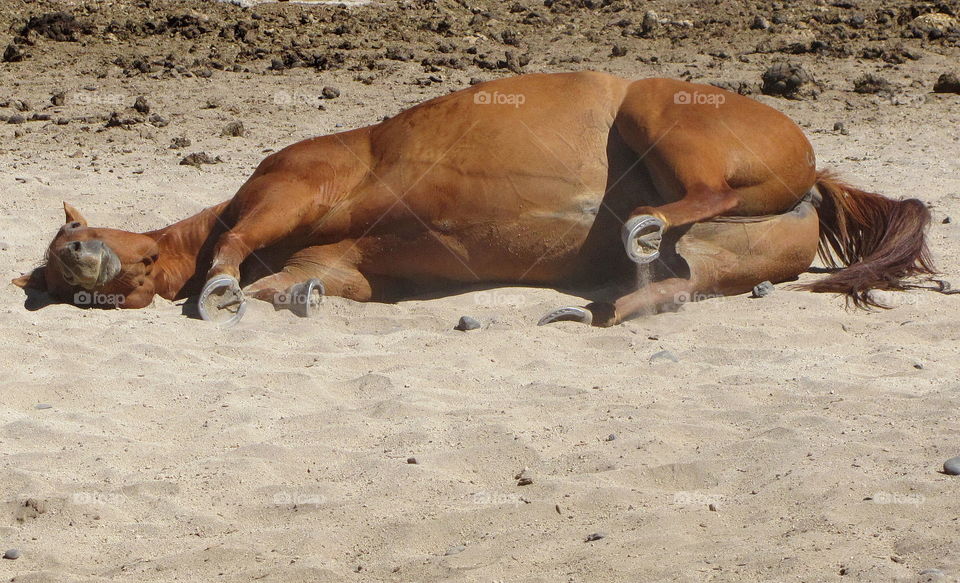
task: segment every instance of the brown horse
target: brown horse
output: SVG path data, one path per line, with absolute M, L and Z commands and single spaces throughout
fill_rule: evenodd
M 321 292 L 360 301 L 401 299 L 424 289 L 445 290 L 468 283 L 521 284 L 571 288 L 619 284 L 630 288 L 618 298 L 550 313 L 540 323 L 571 319 L 608 327 L 640 313 L 711 295 L 744 293 L 763 280 L 785 281 L 808 269 L 818 250 L 829 267 L 847 266 L 806 287 L 812 291 L 846 293 L 858 305 L 871 305 L 870 288 L 901 289 L 903 277 L 932 272 L 923 236 L 930 214 L 918 199 L 897 201 L 853 188 L 816 169 L 812 148 L 800 129 L 786 116 L 753 100 L 713 87 L 663 79 L 629 81 L 602 73 L 527 75 L 485 83 L 423 103 L 377 125 L 299 142 L 266 158 L 232 199 L 160 230 L 139 234 L 88 226 L 80 213 L 65 203 L 66 221 L 47 250 L 46 264 L 14 282 L 79 305 L 132 308 L 146 307 L 156 294 L 171 300 L 200 294 L 200 313 L 206 320 L 237 321 L 248 296 L 308 314 Z M 651 282 L 636 289 L 636 263 L 651 275 Z

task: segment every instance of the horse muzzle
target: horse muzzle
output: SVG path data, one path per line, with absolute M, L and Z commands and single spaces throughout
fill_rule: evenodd
M 120 259 L 112 249 L 102 241 L 98 240 L 68 242 L 55 253 L 58 260 L 57 266 L 62 276 L 67 283 L 81 287 L 87 290 L 93 290 L 108 283 L 115 278 L 120 271 L 121 265 Z

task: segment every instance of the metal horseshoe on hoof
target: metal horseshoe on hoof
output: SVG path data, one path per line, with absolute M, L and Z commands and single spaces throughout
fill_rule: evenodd
M 205 285 L 201 293 L 198 304 L 198 308 L 201 318 L 206 321 L 214 323 L 221 327 L 231 327 L 240 321 L 245 313 L 246 303 L 243 293 L 236 278 L 228 275 L 218 275 L 208 281 Z
M 304 282 L 292 286 L 286 291 L 287 301 L 282 307 L 290 310 L 296 315 L 300 317 L 312 317 L 316 315 L 326 293 L 322 281 L 316 278 L 313 278 Z
M 562 307 L 547 314 L 538 322 L 538 326 L 542 326 L 548 324 L 561 321 L 573 321 L 583 323 L 588 325 L 592 324 L 592 314 L 589 310 L 579 307 Z
M 629 258 L 637 264 L 646 264 L 658 259 L 661 241 L 665 225 L 664 221 L 657 217 L 650 215 L 639 215 L 628 220 L 624 225 L 622 233 L 624 247 Z

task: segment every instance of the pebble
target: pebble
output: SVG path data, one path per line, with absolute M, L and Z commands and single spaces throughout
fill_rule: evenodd
M 758 30 L 766 30 L 770 28 L 770 24 L 768 20 L 762 16 L 756 15 L 750 27 L 751 29 Z
M 925 569 L 919 572 L 920 575 L 924 575 L 941 576 L 945 575 L 943 571 L 939 569 Z
M 466 550 L 466 546 L 462 545 L 457 545 L 447 549 L 444 554 L 445 556 L 449 556 L 458 554 Z
M 752 298 L 762 298 L 767 296 L 771 294 L 775 289 L 773 285 L 770 281 L 764 281 L 754 287 L 752 291 Z
M 40 403 L 35 405 L 35 409 L 41 410 L 48 409 L 52 408 L 52 405 L 44 403 Z
M 607 536 L 606 533 L 600 532 L 596 532 L 590 534 L 586 536 L 585 542 L 591 542 L 603 539 Z
M 242 123 L 243 122 L 235 121 L 226 125 L 222 131 L 221 135 L 227 137 L 243 137 L 245 134 L 245 129 Z
M 613 441 L 617 439 L 617 435 L 614 433 L 610 433 L 605 439 L 605 441 Z
M 524 486 L 532 484 L 534 482 L 532 473 L 528 468 L 524 468 L 521 472 L 514 476 L 518 480 L 517 485 L 520 486 Z
M 798 99 L 807 88 L 816 84 L 812 77 L 797 63 L 780 62 L 771 66 L 762 75 L 763 84 L 761 90 L 763 94 L 781 96 L 792 99 Z
M 934 86 L 934 92 L 939 93 L 956 93 L 960 94 L 960 79 L 956 74 L 950 73 L 942 73 L 939 77 Z
M 716 504 L 712 503 L 708 505 L 708 507 L 709 511 L 713 512 L 717 512 L 718 510 L 718 508 Z
M 26 117 L 20 114 L 15 114 L 8 117 L 7 123 L 12 124 L 22 124 L 26 122 Z
M 671 352 L 667 350 L 662 350 L 650 356 L 649 362 L 653 363 L 659 360 L 669 360 L 673 362 L 679 362 L 679 359 Z
M 57 106 L 61 106 L 65 104 L 66 98 L 66 92 L 59 92 L 53 95 L 52 95 L 50 100 L 52 105 Z
M 838 132 L 842 135 L 849 135 L 849 131 L 846 128 L 844 123 L 838 121 L 833 125 L 833 130 Z
M 419 463 L 417 459 L 414 457 L 410 457 L 406 459 L 408 465 L 409 464 L 417 464 Z
M 138 96 L 135 101 L 133 105 L 133 109 L 140 113 L 144 114 L 148 114 L 150 112 L 151 108 L 149 104 L 144 96 Z
M 949 459 L 943 464 L 944 472 L 949 475 L 960 475 L 960 456 Z
M 462 316 L 459 320 L 458 324 L 454 328 L 455 330 L 464 331 L 472 330 L 480 328 L 481 325 L 479 321 L 472 317 L 468 316 Z
M 4 559 L 13 560 L 20 558 L 21 552 L 17 549 L 8 549 L 3 556 Z
M 321 93 L 322 99 L 334 99 L 340 97 L 340 90 L 334 87 L 328 86 L 322 89 Z

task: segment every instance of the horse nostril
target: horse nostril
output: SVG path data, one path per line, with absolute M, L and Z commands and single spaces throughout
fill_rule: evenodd
M 81 249 L 81 244 L 79 241 L 75 241 L 70 244 L 70 249 L 74 251 L 79 252 Z

